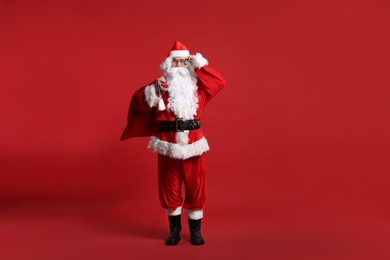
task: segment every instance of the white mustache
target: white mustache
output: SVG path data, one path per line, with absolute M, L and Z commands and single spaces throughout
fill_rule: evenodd
M 172 78 L 176 76 L 189 77 L 191 75 L 189 69 L 185 67 L 170 67 L 172 68 L 168 68 L 166 72 L 168 78 Z

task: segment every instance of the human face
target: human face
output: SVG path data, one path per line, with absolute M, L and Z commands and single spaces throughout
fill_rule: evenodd
M 184 67 L 186 64 L 186 59 L 181 57 L 174 57 L 172 58 L 172 62 L 171 66 L 174 67 Z

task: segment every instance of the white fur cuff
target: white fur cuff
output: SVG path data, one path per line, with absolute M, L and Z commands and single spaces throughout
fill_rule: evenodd
M 180 215 L 182 211 L 182 207 L 180 206 L 174 210 L 172 210 L 166 209 L 166 212 L 168 216 L 176 216 Z
M 198 220 L 202 218 L 203 218 L 203 212 L 202 208 L 201 210 L 191 210 L 187 209 L 186 212 L 188 218 L 192 220 Z
M 198 68 L 199 69 L 205 65 L 209 65 L 208 64 L 207 58 L 206 60 L 202 55 L 203 54 L 197 53 L 193 56 L 193 66 L 194 64 L 195 68 Z
M 155 86 L 154 85 L 150 85 L 145 87 L 145 92 L 144 90 L 146 102 L 148 103 L 149 107 L 154 107 L 158 105 L 160 99 L 156 94 L 155 90 Z

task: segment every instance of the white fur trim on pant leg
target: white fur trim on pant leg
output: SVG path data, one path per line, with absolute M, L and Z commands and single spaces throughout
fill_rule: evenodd
M 153 84 L 145 87 L 145 92 L 144 90 L 145 95 L 145 99 L 149 106 L 150 107 L 154 107 L 158 105 L 160 99 L 157 95 L 155 91 L 155 86 Z
M 199 210 L 191 210 L 187 209 L 186 212 L 188 218 L 192 220 L 198 220 L 202 218 L 203 218 L 203 209 Z
M 200 69 L 202 67 L 208 64 L 207 58 L 206 60 L 202 55 L 203 54 L 197 53 L 193 56 L 193 64 L 195 67 L 196 68 Z
M 176 144 L 161 140 L 154 136 L 150 140 L 149 145 L 148 143 L 148 148 L 155 152 L 168 156 L 172 158 L 185 160 L 191 157 L 198 156 L 205 152 L 211 150 L 205 137 L 203 137 L 197 141 L 193 143 L 185 145 Z
M 166 209 L 166 212 L 168 216 L 177 216 L 181 214 L 182 210 L 182 206 L 180 206 L 174 210 L 172 210 Z

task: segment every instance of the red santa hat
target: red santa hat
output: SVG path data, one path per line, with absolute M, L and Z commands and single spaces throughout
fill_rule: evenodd
M 182 43 L 176 40 L 169 54 L 169 57 L 186 57 L 190 55 L 188 48 Z

